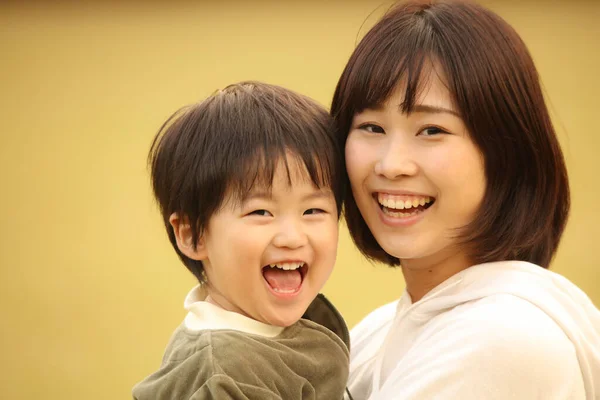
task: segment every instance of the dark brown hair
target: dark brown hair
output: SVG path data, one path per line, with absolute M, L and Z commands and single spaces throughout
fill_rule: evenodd
M 532 262 L 544 267 L 548 266 L 556 250 L 567 220 L 570 204 L 568 179 L 563 157 L 543 96 L 537 71 L 525 44 L 511 26 L 494 13 L 474 3 L 463 1 L 429 1 L 402 2 L 389 10 L 361 41 L 351 56 L 336 88 L 331 107 L 331 112 L 339 127 L 338 139 L 344 147 L 354 114 L 384 103 L 403 78 L 406 82 L 403 112 L 410 113 L 426 80 L 422 73 L 427 62 L 435 62 L 443 71 L 449 91 L 472 139 L 484 156 L 487 185 L 483 201 L 473 221 L 461 231 L 460 238 L 469 250 L 472 260 L 478 263 L 512 259 Z M 344 214 L 351 234 L 358 247 L 367 257 L 397 266 L 400 261 L 386 253 L 378 244 L 361 216 L 350 191 L 346 197 Z
M 170 214 L 177 213 L 190 221 L 192 243 L 196 245 L 211 216 L 223 206 L 224 201 L 242 201 L 255 185 L 270 188 L 278 161 L 284 160 L 290 182 L 290 172 L 286 156 L 291 155 L 304 165 L 312 182 L 318 187 L 329 187 L 333 192 L 340 217 L 344 179 L 343 154 L 336 139 L 333 119 L 325 109 L 309 98 L 275 85 L 248 81 L 228 86 L 201 102 L 184 108 L 173 114 L 161 128 L 154 139 L 148 157 L 154 194 L 158 203 L 170 241 L 182 261 L 198 280 L 202 282 L 202 262 L 186 257 L 178 248 L 174 232 L 169 220 Z

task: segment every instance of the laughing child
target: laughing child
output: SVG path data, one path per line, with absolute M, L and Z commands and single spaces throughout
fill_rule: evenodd
M 335 262 L 344 177 L 342 153 L 336 143 L 334 124 L 326 110 L 308 98 L 283 88 L 258 82 L 241 82 L 227 87 L 201 102 L 175 113 L 163 126 L 154 140 L 149 156 L 153 189 L 172 245 L 182 261 L 199 283 L 186 297 L 184 305 L 188 313 L 171 338 L 159 369 L 133 388 L 134 399 L 248 399 L 275 400 L 316 399 L 329 400 L 342 399 L 348 375 L 348 331 L 339 313 L 319 292 L 331 274 Z

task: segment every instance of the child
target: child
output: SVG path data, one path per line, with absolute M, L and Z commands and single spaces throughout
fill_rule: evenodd
M 159 370 L 133 388 L 134 399 L 319 399 L 342 399 L 348 375 L 348 330 L 339 313 L 319 292 L 331 273 L 336 257 L 340 209 L 344 188 L 342 155 L 335 141 L 334 125 L 326 110 L 308 98 L 277 86 L 256 82 L 243 82 L 226 87 L 202 102 L 174 114 L 163 126 L 154 140 L 149 156 L 153 187 L 171 243 L 182 261 L 200 282 L 185 298 L 186 318 L 171 338 Z

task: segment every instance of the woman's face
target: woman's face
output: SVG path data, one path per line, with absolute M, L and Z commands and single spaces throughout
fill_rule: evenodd
M 354 116 L 345 148 L 347 170 L 357 205 L 365 221 L 379 244 L 387 253 L 400 259 L 403 266 L 438 263 L 447 258 L 458 257 L 467 258 L 465 249 L 460 247 L 456 238 L 459 229 L 471 222 L 482 201 L 486 185 L 483 156 L 471 139 L 461 118 L 452 103 L 450 94 L 438 76 L 433 72 L 424 91 L 417 100 L 414 110 L 410 115 L 403 113 L 400 106 L 404 100 L 403 84 L 399 87 L 381 107 L 366 110 Z

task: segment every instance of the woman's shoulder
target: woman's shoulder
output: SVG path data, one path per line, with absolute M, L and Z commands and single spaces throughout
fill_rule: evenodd
M 392 323 L 396 314 L 399 303 L 399 299 L 395 301 L 391 302 L 377 308 L 371 312 L 352 328 L 350 333 L 352 342 L 359 338 L 370 334 L 370 332 L 379 330 Z
M 568 351 L 573 352 L 573 346 L 569 339 L 557 322 L 541 309 L 529 301 L 510 294 L 495 294 L 459 305 L 445 313 L 440 315 L 438 322 L 435 317 L 431 322 L 435 325 L 441 324 L 440 329 L 445 330 L 455 327 L 461 327 L 461 332 L 468 336 L 477 336 L 481 342 L 488 342 L 492 341 L 498 345 L 505 343 L 513 349 L 520 344 L 525 346 L 532 350 L 536 348 L 535 344 L 542 344 L 549 342 L 566 347 Z
M 371 312 L 355 326 L 350 330 L 351 354 L 351 363 L 361 363 L 373 356 L 382 344 L 390 329 L 397 313 L 399 301 L 394 301 L 378 308 Z
M 515 296 L 498 294 L 465 303 L 448 310 L 429 320 L 414 320 L 415 326 L 421 325 L 410 349 L 399 362 L 389 378 L 385 393 L 401 390 L 405 398 L 431 398 L 436 396 L 446 398 L 570 398 L 572 394 L 582 395 L 584 388 L 575 347 L 556 322 L 533 304 Z M 414 372 L 427 369 L 427 374 L 416 380 Z M 444 386 L 441 382 L 453 383 Z
M 431 336 L 425 342 L 441 344 L 440 352 L 456 350 L 464 354 L 464 360 L 470 364 L 489 367 L 497 372 L 508 371 L 518 380 L 528 377 L 534 381 L 545 381 L 550 385 L 562 381 L 567 377 L 576 378 L 581 376 L 576 348 L 567 335 L 555 320 L 535 305 L 521 298 L 506 294 L 497 294 L 460 305 L 440 316 L 439 322 L 434 317 L 424 333 L 424 337 Z

